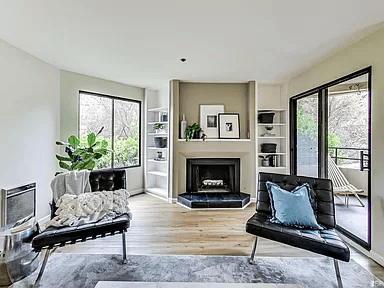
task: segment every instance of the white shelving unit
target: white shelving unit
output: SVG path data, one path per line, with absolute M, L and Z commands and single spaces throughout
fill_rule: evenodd
M 168 200 L 168 192 L 169 150 L 169 143 L 168 134 L 169 136 L 168 100 L 166 93 L 162 94 L 158 91 L 146 89 L 146 146 L 145 157 L 146 161 L 145 176 L 145 191 Z M 155 147 L 154 137 L 167 137 L 167 146 L 163 148 L 159 148 Z M 154 125 L 159 123 L 165 125 L 161 133 L 156 133 L 153 128 Z M 156 160 L 159 152 L 162 154 L 162 160 Z M 161 117 L 163 115 L 167 115 L 166 120 Z
M 273 123 L 268 124 L 264 123 L 257 123 L 258 127 L 257 132 L 257 138 L 258 148 L 257 152 L 258 158 L 257 162 L 258 164 L 258 172 L 267 172 L 286 173 L 286 159 L 287 155 L 286 142 L 286 111 L 283 109 L 259 109 L 257 114 L 269 112 L 275 113 Z M 258 156 L 267 156 L 270 155 L 277 155 L 277 167 L 266 166 L 262 166 L 262 159 Z M 276 153 L 261 153 L 261 145 L 266 143 L 273 143 L 277 145 Z M 273 127 L 273 129 L 269 131 L 265 127 Z M 275 134 L 272 136 L 269 134 Z
M 256 154 L 257 172 L 266 172 L 286 174 L 288 171 L 287 167 L 289 162 L 288 161 L 289 154 L 287 142 L 288 129 L 287 120 L 287 116 L 288 114 L 286 109 L 281 106 L 286 106 L 281 101 L 285 97 L 281 97 L 283 92 L 284 87 L 280 85 L 259 84 L 258 87 L 256 106 L 257 111 L 256 122 Z M 262 166 L 262 158 L 258 156 L 267 156 L 270 155 L 276 155 L 277 163 L 277 167 L 267 166 Z M 276 153 L 261 153 L 261 144 L 265 143 L 272 143 L 277 144 Z M 269 113 L 267 112 L 274 113 L 273 123 L 259 123 L 258 116 L 261 113 Z M 269 126 L 274 128 L 269 131 L 265 128 Z

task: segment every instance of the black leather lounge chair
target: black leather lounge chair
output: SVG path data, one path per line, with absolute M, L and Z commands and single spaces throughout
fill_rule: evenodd
M 338 287 L 343 287 L 337 260 L 341 260 L 347 262 L 350 260 L 350 251 L 348 247 L 338 235 L 335 230 L 336 225 L 333 188 L 331 180 L 298 176 L 267 173 L 259 173 L 258 187 L 256 207 L 256 213 L 246 222 L 246 232 L 256 236 L 249 263 L 254 264 L 254 257 L 256 250 L 258 237 L 262 237 L 289 245 L 307 250 L 333 258 L 338 285 Z M 307 182 L 312 188 L 315 195 L 317 222 L 326 228 L 325 230 L 307 230 L 284 226 L 272 223 L 268 220 L 271 216 L 271 204 L 266 185 L 267 181 L 273 182 L 289 192 L 296 187 L 301 185 Z
M 46 249 L 44 260 L 41 268 L 35 283 L 35 287 L 38 284 L 43 274 L 49 255 L 54 252 L 54 247 L 68 245 L 95 239 L 100 237 L 111 236 L 120 233 L 122 234 L 123 254 L 123 263 L 127 263 L 126 254 L 126 242 L 125 233 L 130 226 L 130 218 L 126 213 L 111 220 L 75 226 L 58 228 L 54 227 L 50 227 L 32 239 L 32 248 L 39 252 L 44 249 Z M 125 170 L 110 169 L 106 170 L 95 170 L 90 173 L 89 178 L 92 192 L 99 191 L 109 191 L 127 188 L 126 187 L 126 179 Z M 51 210 L 51 220 L 55 215 L 56 207 L 54 202 L 52 199 Z

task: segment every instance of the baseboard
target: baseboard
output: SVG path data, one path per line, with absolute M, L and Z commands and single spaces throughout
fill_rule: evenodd
M 168 198 L 161 195 L 158 195 L 158 194 L 147 191 L 145 191 L 145 194 L 147 194 L 160 199 L 164 201 L 168 201 L 169 203 L 169 199 Z
M 250 202 L 255 203 L 257 199 L 256 197 L 251 197 L 250 200 Z
M 146 192 L 145 191 L 142 187 L 141 189 L 133 190 L 132 191 L 128 191 L 130 195 L 131 196 L 132 196 Z
M 339 236 L 350 246 L 351 246 L 363 254 L 376 262 L 380 265 L 384 267 L 384 257 L 380 255 L 373 251 L 369 251 L 359 245 L 347 237 L 339 233 Z
M 174 203 L 178 203 L 177 200 L 177 198 L 168 198 L 168 202 L 171 203 L 176 204 Z
M 49 214 L 45 216 L 44 217 L 37 221 L 40 227 L 50 220 L 50 214 Z

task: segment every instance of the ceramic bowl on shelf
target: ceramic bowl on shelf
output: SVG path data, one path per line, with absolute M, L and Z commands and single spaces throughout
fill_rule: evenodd
M 258 122 L 261 123 L 273 123 L 273 121 L 275 113 L 271 112 L 265 113 L 259 112 L 258 117 Z
M 264 153 L 276 153 L 277 144 L 275 143 L 264 143 L 260 145 L 261 147 L 261 152 Z
M 154 137 L 154 144 L 156 148 L 165 148 L 167 145 L 167 137 Z

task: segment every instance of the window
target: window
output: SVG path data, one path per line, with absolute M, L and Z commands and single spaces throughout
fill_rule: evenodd
M 139 101 L 109 96 L 87 92 L 80 91 L 79 96 L 79 138 L 83 146 L 87 141 L 87 135 L 92 132 L 98 133 L 103 126 L 104 128 L 97 137 L 97 141 L 105 140 L 109 143 L 108 148 L 111 151 L 106 155 L 96 161 L 95 169 L 106 168 L 112 168 L 135 167 L 140 166 L 140 136 L 141 102 Z

